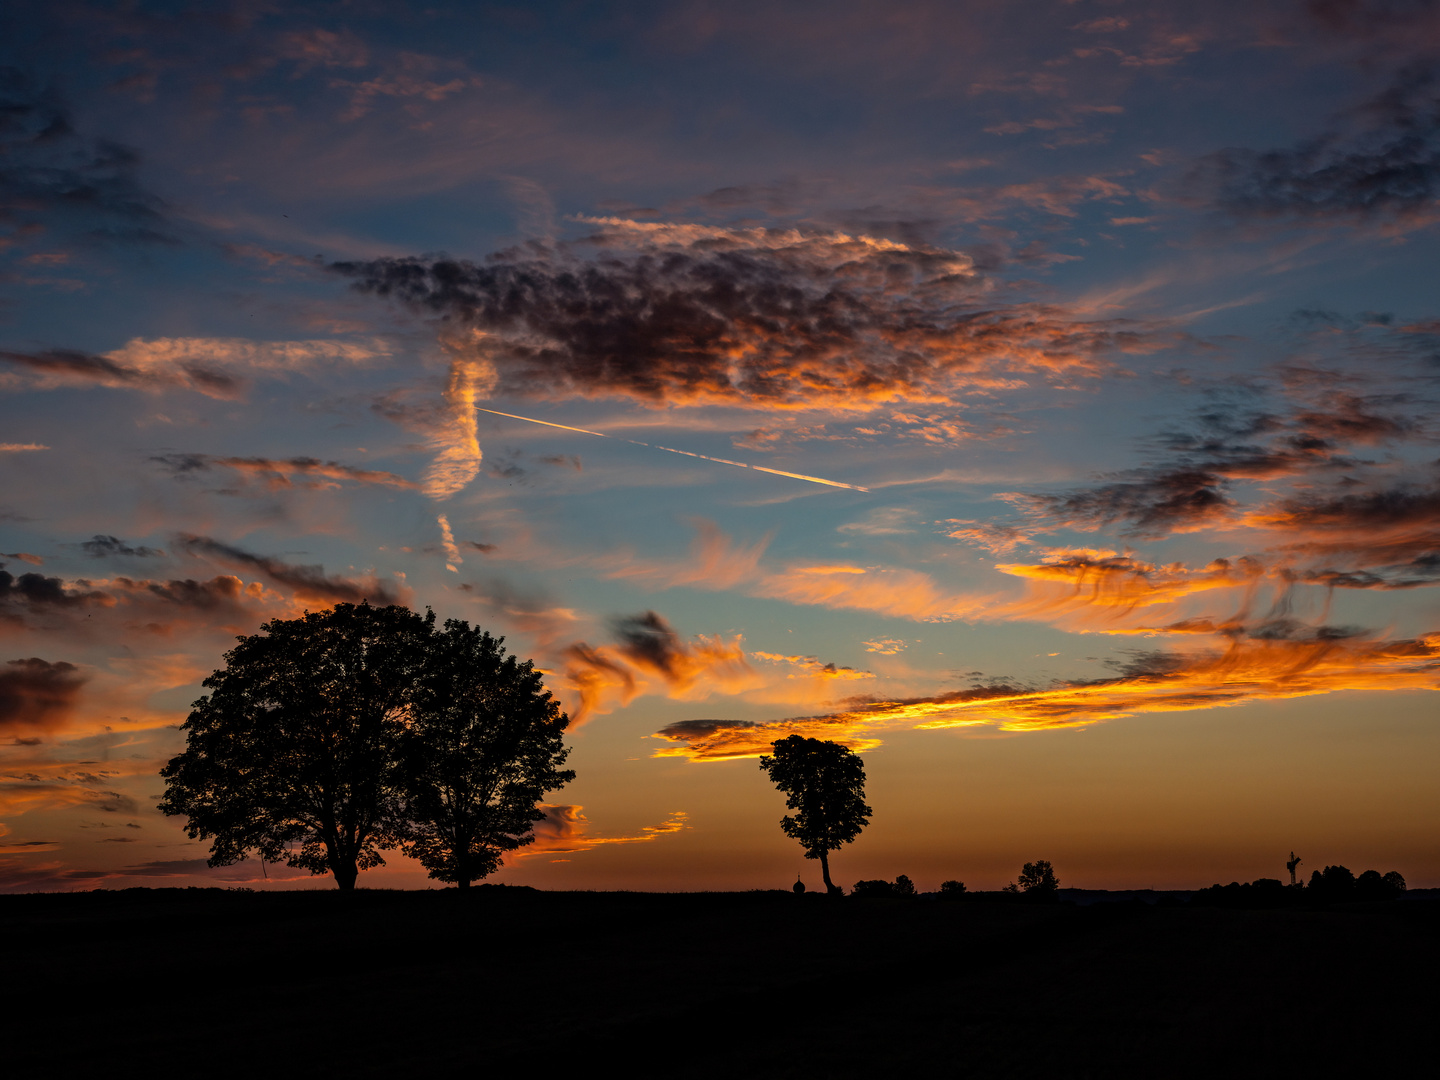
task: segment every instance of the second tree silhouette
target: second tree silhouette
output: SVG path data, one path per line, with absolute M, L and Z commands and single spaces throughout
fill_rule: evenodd
M 798 812 L 784 817 L 780 825 L 785 834 L 801 842 L 806 858 L 819 859 L 828 895 L 844 892 L 830 880 L 828 852 L 854 840 L 868 822 L 873 810 L 863 801 L 865 776 L 862 759 L 838 743 L 793 735 L 772 744 L 773 755 L 760 757 L 760 766 L 787 797 L 787 808 Z

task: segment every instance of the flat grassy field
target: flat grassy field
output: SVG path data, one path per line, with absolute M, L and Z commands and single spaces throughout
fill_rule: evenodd
M 10 1078 L 124 1074 L 236 1076 L 591 1075 L 721 1077 L 1190 1077 L 1272 1075 L 1299 1069 L 1308 1077 L 1396 1075 L 1434 1066 L 1440 901 L 1415 899 L 1314 910 L 1254 911 L 1116 904 L 1042 906 L 984 900 L 858 900 L 759 892 L 723 894 L 549 893 L 481 887 L 470 892 L 242 893 L 217 890 L 155 890 L 0 896 L 0 927 L 5 947 L 3 1071 Z

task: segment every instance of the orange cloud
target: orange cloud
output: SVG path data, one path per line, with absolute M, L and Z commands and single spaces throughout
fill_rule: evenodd
M 608 573 L 608 577 L 633 579 L 655 587 L 665 588 L 682 585 L 715 590 L 728 589 L 755 579 L 759 573 L 759 562 L 772 537 L 768 533 L 758 541 L 748 546 L 738 544 L 722 532 L 714 522 L 704 518 L 696 517 L 689 520 L 696 531 L 688 559 L 680 563 L 627 564 Z
M 54 728 L 68 720 L 75 708 L 85 677 L 75 665 L 62 661 L 51 663 L 36 657 L 10 661 L 0 668 L 0 732 L 10 733 Z
M 580 703 L 572 712 L 572 722 L 581 723 L 592 713 L 608 711 L 612 704 L 624 705 L 657 681 L 671 698 L 688 699 L 702 698 L 718 690 L 734 693 L 754 686 L 758 681 L 746 658 L 739 636 L 730 640 L 701 636 L 687 642 L 659 615 L 652 611 L 614 621 L 618 646 L 591 646 L 581 641 L 564 649 L 562 678 Z
M 1378 640 L 1321 629 L 1305 637 L 1263 636 L 1264 626 L 1253 636 L 1236 636 L 1224 650 L 1141 655 L 1117 678 L 1068 683 L 1040 690 L 1001 685 L 984 686 L 933 697 L 891 701 L 863 701 L 836 713 L 761 723 L 721 720 L 695 720 L 669 725 L 657 735 L 675 744 L 656 753 L 699 761 L 752 757 L 769 752 L 772 742 L 792 734 L 832 740 L 859 750 L 880 745 L 879 735 L 890 728 L 925 729 L 992 725 L 1009 732 L 1083 725 L 1130 715 L 1235 705 L 1348 690 L 1440 689 L 1440 632 L 1402 641 Z
M 973 616 L 983 613 L 986 601 L 970 595 L 946 593 L 926 574 L 911 569 L 833 565 L 798 565 L 779 573 L 767 575 L 753 592 L 760 595 L 797 603 L 844 609 L 854 609 L 925 621 L 942 621 Z
M 498 394 L 540 397 L 624 397 L 652 406 L 739 405 L 750 409 L 867 412 L 887 403 L 949 403 L 958 389 L 1015 374 L 1067 379 L 1115 371 L 1114 356 L 1158 348 L 1153 329 L 1122 321 L 1084 321 L 1055 306 L 999 303 L 969 257 L 959 252 L 857 235 L 592 218 L 599 231 L 584 244 L 553 244 L 476 263 L 426 257 L 331 264 L 364 292 L 394 298 L 416 309 L 484 336 Z M 1090 186 L 1120 190 L 1097 178 Z M 1044 197 L 1039 189 L 1016 197 Z M 598 246 L 604 258 L 587 257 Z
M 1026 580 L 1026 598 L 985 612 L 988 617 L 1027 619 L 1069 617 L 1071 621 L 1088 618 L 1088 626 L 1094 629 L 1101 620 L 1117 621 L 1139 609 L 1174 603 L 1189 595 L 1225 588 L 1243 588 L 1252 592 L 1267 569 L 1255 559 L 1243 558 L 1234 564 L 1222 558 L 1197 571 L 1178 563 L 1164 566 L 1146 563 L 1128 555 L 1086 549 L 1066 551 L 1038 564 L 997 564 L 995 570 Z
M 650 842 L 660 837 L 690 828 L 687 812 L 675 811 L 660 825 L 643 827 L 639 833 L 625 836 L 597 836 L 587 834 L 591 824 L 584 814 L 582 806 L 573 804 L 540 804 L 540 808 L 546 815 L 545 820 L 535 823 L 532 843 L 506 856 L 506 861 L 528 858 L 538 855 L 572 854 L 607 845 L 622 845 Z

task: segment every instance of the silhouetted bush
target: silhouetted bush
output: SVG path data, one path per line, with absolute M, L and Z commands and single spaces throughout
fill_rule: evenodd
M 939 892 L 940 898 L 948 900 L 959 900 L 966 892 L 966 886 L 964 882 L 952 879 L 946 881 L 941 884 Z
M 1293 891 L 1276 879 L 1263 878 L 1251 883 L 1232 882 L 1224 886 L 1217 884 L 1192 894 L 1190 903 L 1197 906 L 1241 908 L 1271 908 L 1293 906 L 1301 901 L 1297 890 Z
M 895 895 L 892 882 L 879 879 L 858 881 L 853 887 L 851 895 L 855 897 L 891 897 Z
M 908 876 L 901 874 L 892 882 L 877 879 L 857 882 L 850 895 L 860 897 L 913 897 L 917 894 L 915 888 Z
M 1404 878 L 1396 871 L 1391 871 L 1383 875 L 1374 870 L 1366 870 L 1355 882 L 1355 900 L 1377 900 L 1381 901 L 1397 899 L 1404 893 L 1406 888 Z
M 1003 891 L 1009 893 L 1024 893 L 1030 902 L 1057 902 L 1060 883 L 1054 872 L 1052 865 L 1048 860 L 1038 860 L 1024 864 L 1016 882 L 1004 886 Z

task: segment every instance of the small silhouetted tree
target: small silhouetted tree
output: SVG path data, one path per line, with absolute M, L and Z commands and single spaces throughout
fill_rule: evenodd
M 1048 860 L 1039 860 L 1032 863 L 1025 863 L 1014 886 L 1008 887 L 1006 891 L 1016 891 L 1038 895 L 1057 894 L 1060 884 L 1054 873 L 1052 865 Z
M 359 870 L 384 863 L 379 851 L 399 845 L 404 835 L 402 799 L 394 766 L 396 741 L 434 620 L 398 606 L 346 605 L 288 620 L 272 620 L 225 655 L 226 666 L 203 681 L 211 693 L 197 701 L 184 725 L 187 747 L 160 771 L 167 785 L 160 811 L 187 817 L 186 832 L 193 838 L 212 839 L 210 866 L 229 865 L 256 851 L 264 861 L 280 861 L 318 873 L 332 872 L 340 890 L 353 890 Z
M 901 897 L 914 897 L 917 893 L 914 885 L 910 878 L 904 874 L 897 876 L 894 882 L 893 887 L 894 894 Z
M 787 797 L 787 807 L 798 812 L 784 817 L 780 825 L 785 834 L 801 842 L 806 858 L 819 859 L 828 894 L 842 891 L 831 881 L 827 854 L 857 837 L 873 813 L 864 800 L 864 772 L 862 759 L 838 743 L 793 735 L 772 744 L 773 755 L 760 757 L 760 767 Z
M 416 684 L 400 754 L 408 827 L 405 849 L 438 879 L 465 887 L 498 869 L 503 854 L 534 841 L 533 825 L 546 817 L 537 805 L 544 794 L 574 779 L 574 771 L 561 768 L 568 754 L 561 738 L 569 720 L 546 690 L 532 663 L 504 653 L 504 641 L 463 621 L 449 620 L 431 639 Z
M 1406 882 L 1403 876 L 1397 871 L 1392 870 L 1383 875 L 1383 881 L 1391 891 L 1393 895 L 1397 897 L 1406 891 Z
M 966 893 L 966 886 L 964 882 L 952 879 L 942 882 L 939 892 L 942 898 L 947 899 L 956 899 Z

